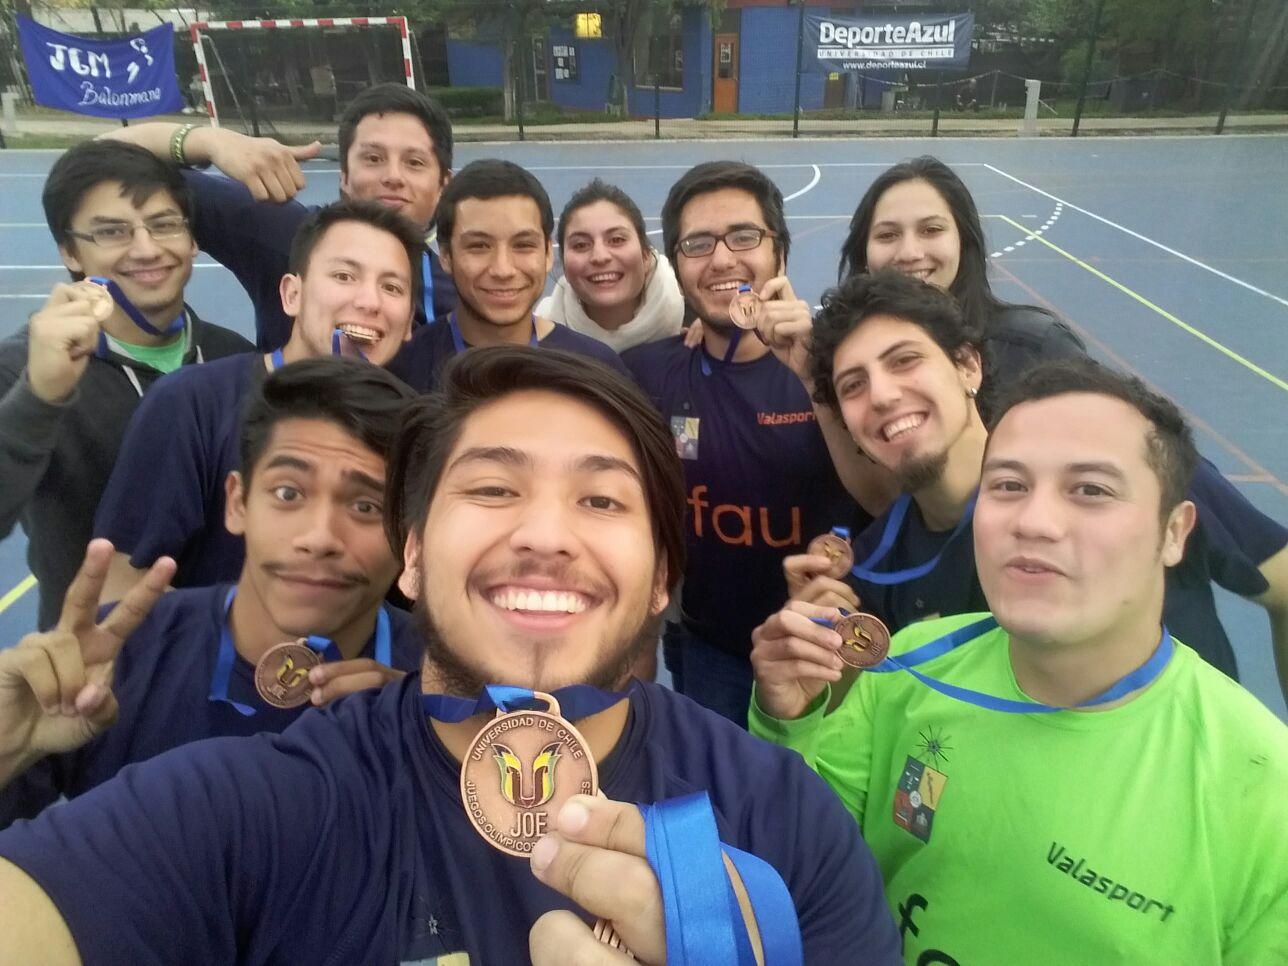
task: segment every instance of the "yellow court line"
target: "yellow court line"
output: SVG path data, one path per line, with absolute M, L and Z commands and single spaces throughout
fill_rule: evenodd
M 34 575 L 29 574 L 24 579 L 0 598 L 0 614 L 2 614 L 29 590 L 38 583 Z
M 1288 392 L 1288 383 L 1242 356 L 1195 327 L 1185 322 L 1138 293 L 1041 236 L 1033 235 L 1030 229 L 1005 215 L 996 216 L 1035 241 L 1046 246 L 1158 314 L 1167 320 L 1283 390 Z

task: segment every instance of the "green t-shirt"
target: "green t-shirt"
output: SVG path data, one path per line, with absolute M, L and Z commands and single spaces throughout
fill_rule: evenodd
M 186 329 L 181 335 L 168 343 L 158 346 L 146 346 L 123 342 L 107 335 L 108 346 L 115 352 L 163 373 L 169 373 L 181 368 L 188 346 L 188 330 Z
M 990 711 L 941 695 L 904 672 L 861 674 L 836 710 L 825 715 L 826 697 L 795 722 L 776 721 L 752 706 L 749 730 L 762 738 L 797 749 L 854 813 L 881 869 L 908 964 L 1139 964 L 1288 964 L 1288 729 L 1245 690 L 1180 645 L 1158 680 L 1137 698 L 1109 711 L 1020 715 Z M 918 668 L 931 677 L 1005 698 L 1025 700 L 1011 668 L 1007 635 L 999 627 Z M 983 616 L 977 613 L 915 624 L 894 637 L 891 653 L 903 653 Z

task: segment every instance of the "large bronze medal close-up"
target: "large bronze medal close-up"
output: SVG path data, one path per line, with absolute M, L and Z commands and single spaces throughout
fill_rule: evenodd
M 573 725 L 561 716 L 558 701 L 551 695 L 535 691 L 535 697 L 549 703 L 547 711 L 526 710 L 500 713 L 480 730 L 471 743 L 461 768 L 460 785 L 463 804 L 474 828 L 495 847 L 511 855 L 528 858 L 536 841 L 553 828 L 553 818 L 565 802 L 575 794 L 595 795 L 598 791 L 597 769 L 586 742 Z
M 842 644 L 838 654 L 842 661 L 852 667 L 862 669 L 871 668 L 881 663 L 888 655 L 891 637 L 888 629 L 880 619 L 868 613 L 856 613 L 844 617 L 834 625 L 834 630 L 842 637 Z

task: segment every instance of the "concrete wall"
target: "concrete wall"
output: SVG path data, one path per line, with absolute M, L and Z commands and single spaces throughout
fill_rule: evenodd
M 496 87 L 503 85 L 503 57 L 500 45 L 479 43 L 448 38 L 446 42 L 449 80 L 452 87 L 486 86 Z

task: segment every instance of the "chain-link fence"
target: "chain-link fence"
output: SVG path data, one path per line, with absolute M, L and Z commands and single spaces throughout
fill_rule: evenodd
M 214 112 L 220 125 L 287 138 L 333 137 L 336 117 L 353 95 L 375 82 L 409 80 L 444 103 L 460 140 L 643 138 L 898 134 L 1074 134 L 1092 131 L 1202 130 L 1288 128 L 1288 4 L 1273 0 L 969 0 L 932 7 L 872 0 L 852 9 L 750 0 L 725 0 L 718 4 L 688 0 L 424 0 L 424 6 L 377 7 L 373 1 L 359 6 L 311 5 L 302 21 L 299 6 L 189 10 L 189 19 L 235 23 L 247 29 L 189 31 L 181 12 L 176 31 L 176 69 L 193 111 Z M 969 15 L 966 39 L 950 62 L 908 57 L 930 49 L 912 42 L 911 24 L 927 24 L 946 9 Z M 876 40 L 828 61 L 819 24 L 826 17 L 839 23 L 876 22 Z M 386 18 L 405 18 L 406 36 Z

